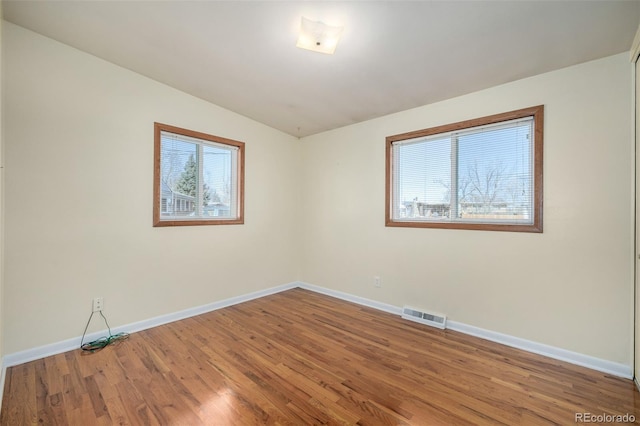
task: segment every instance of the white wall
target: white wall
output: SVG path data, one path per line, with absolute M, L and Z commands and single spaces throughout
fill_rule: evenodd
M 628 54 L 622 54 L 485 90 L 479 92 L 302 139 L 303 184 L 303 254 L 302 279 L 309 283 L 400 306 L 406 304 L 447 314 L 451 320 L 632 366 L 633 286 L 633 225 L 632 186 L 633 179 L 632 92 Z M 544 234 L 455 230 L 391 228 L 384 227 L 385 136 L 533 106 L 545 104 L 544 175 Z M 382 276 L 383 288 L 373 288 L 373 275 Z
M 5 353 L 12 353 L 81 335 L 95 296 L 104 296 L 106 316 L 114 327 L 295 281 L 299 264 L 296 208 L 298 201 L 299 143 L 297 139 L 7 22 L 3 26 L 4 79 L 3 83 L 6 168 L 6 206 Z M 156 121 L 246 142 L 246 204 L 244 225 L 152 228 L 153 125 Z M 98 319 L 90 331 L 105 329 Z

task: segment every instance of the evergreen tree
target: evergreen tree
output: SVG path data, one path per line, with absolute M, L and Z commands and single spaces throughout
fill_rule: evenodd
M 203 206 L 207 206 L 208 205 L 211 198 L 209 190 L 209 186 L 205 183 L 203 185 Z
M 196 197 L 197 191 L 197 184 L 198 168 L 193 154 L 191 154 L 188 160 L 185 164 L 184 169 L 175 187 L 176 191 L 186 195 Z M 210 195 L 209 186 L 205 183 L 203 186 L 203 205 L 207 205 L 211 197 Z

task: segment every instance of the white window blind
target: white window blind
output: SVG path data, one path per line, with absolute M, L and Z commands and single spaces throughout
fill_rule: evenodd
M 516 224 L 532 225 L 534 218 L 534 120 L 531 116 L 513 120 L 398 141 L 392 143 L 391 211 L 393 220 L 424 222 L 445 222 Z
M 159 221 L 174 221 L 233 220 L 239 218 L 239 195 L 238 163 L 239 148 L 235 146 L 162 130 L 160 134 L 160 197 L 156 201 L 159 205 Z

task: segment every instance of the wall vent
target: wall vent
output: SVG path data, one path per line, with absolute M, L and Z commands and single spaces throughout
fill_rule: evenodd
M 404 306 L 402 313 L 402 318 L 409 320 L 436 327 L 442 329 L 446 329 L 446 316 L 440 314 L 430 313 L 406 306 Z

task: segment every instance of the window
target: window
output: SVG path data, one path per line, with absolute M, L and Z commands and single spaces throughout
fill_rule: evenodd
M 386 226 L 465 229 L 529 232 L 542 232 L 543 105 L 520 110 L 388 137 L 386 139 Z
M 244 143 L 163 124 L 155 123 L 154 130 L 154 193 L 153 226 L 161 226 L 240 224 L 244 223 Z

